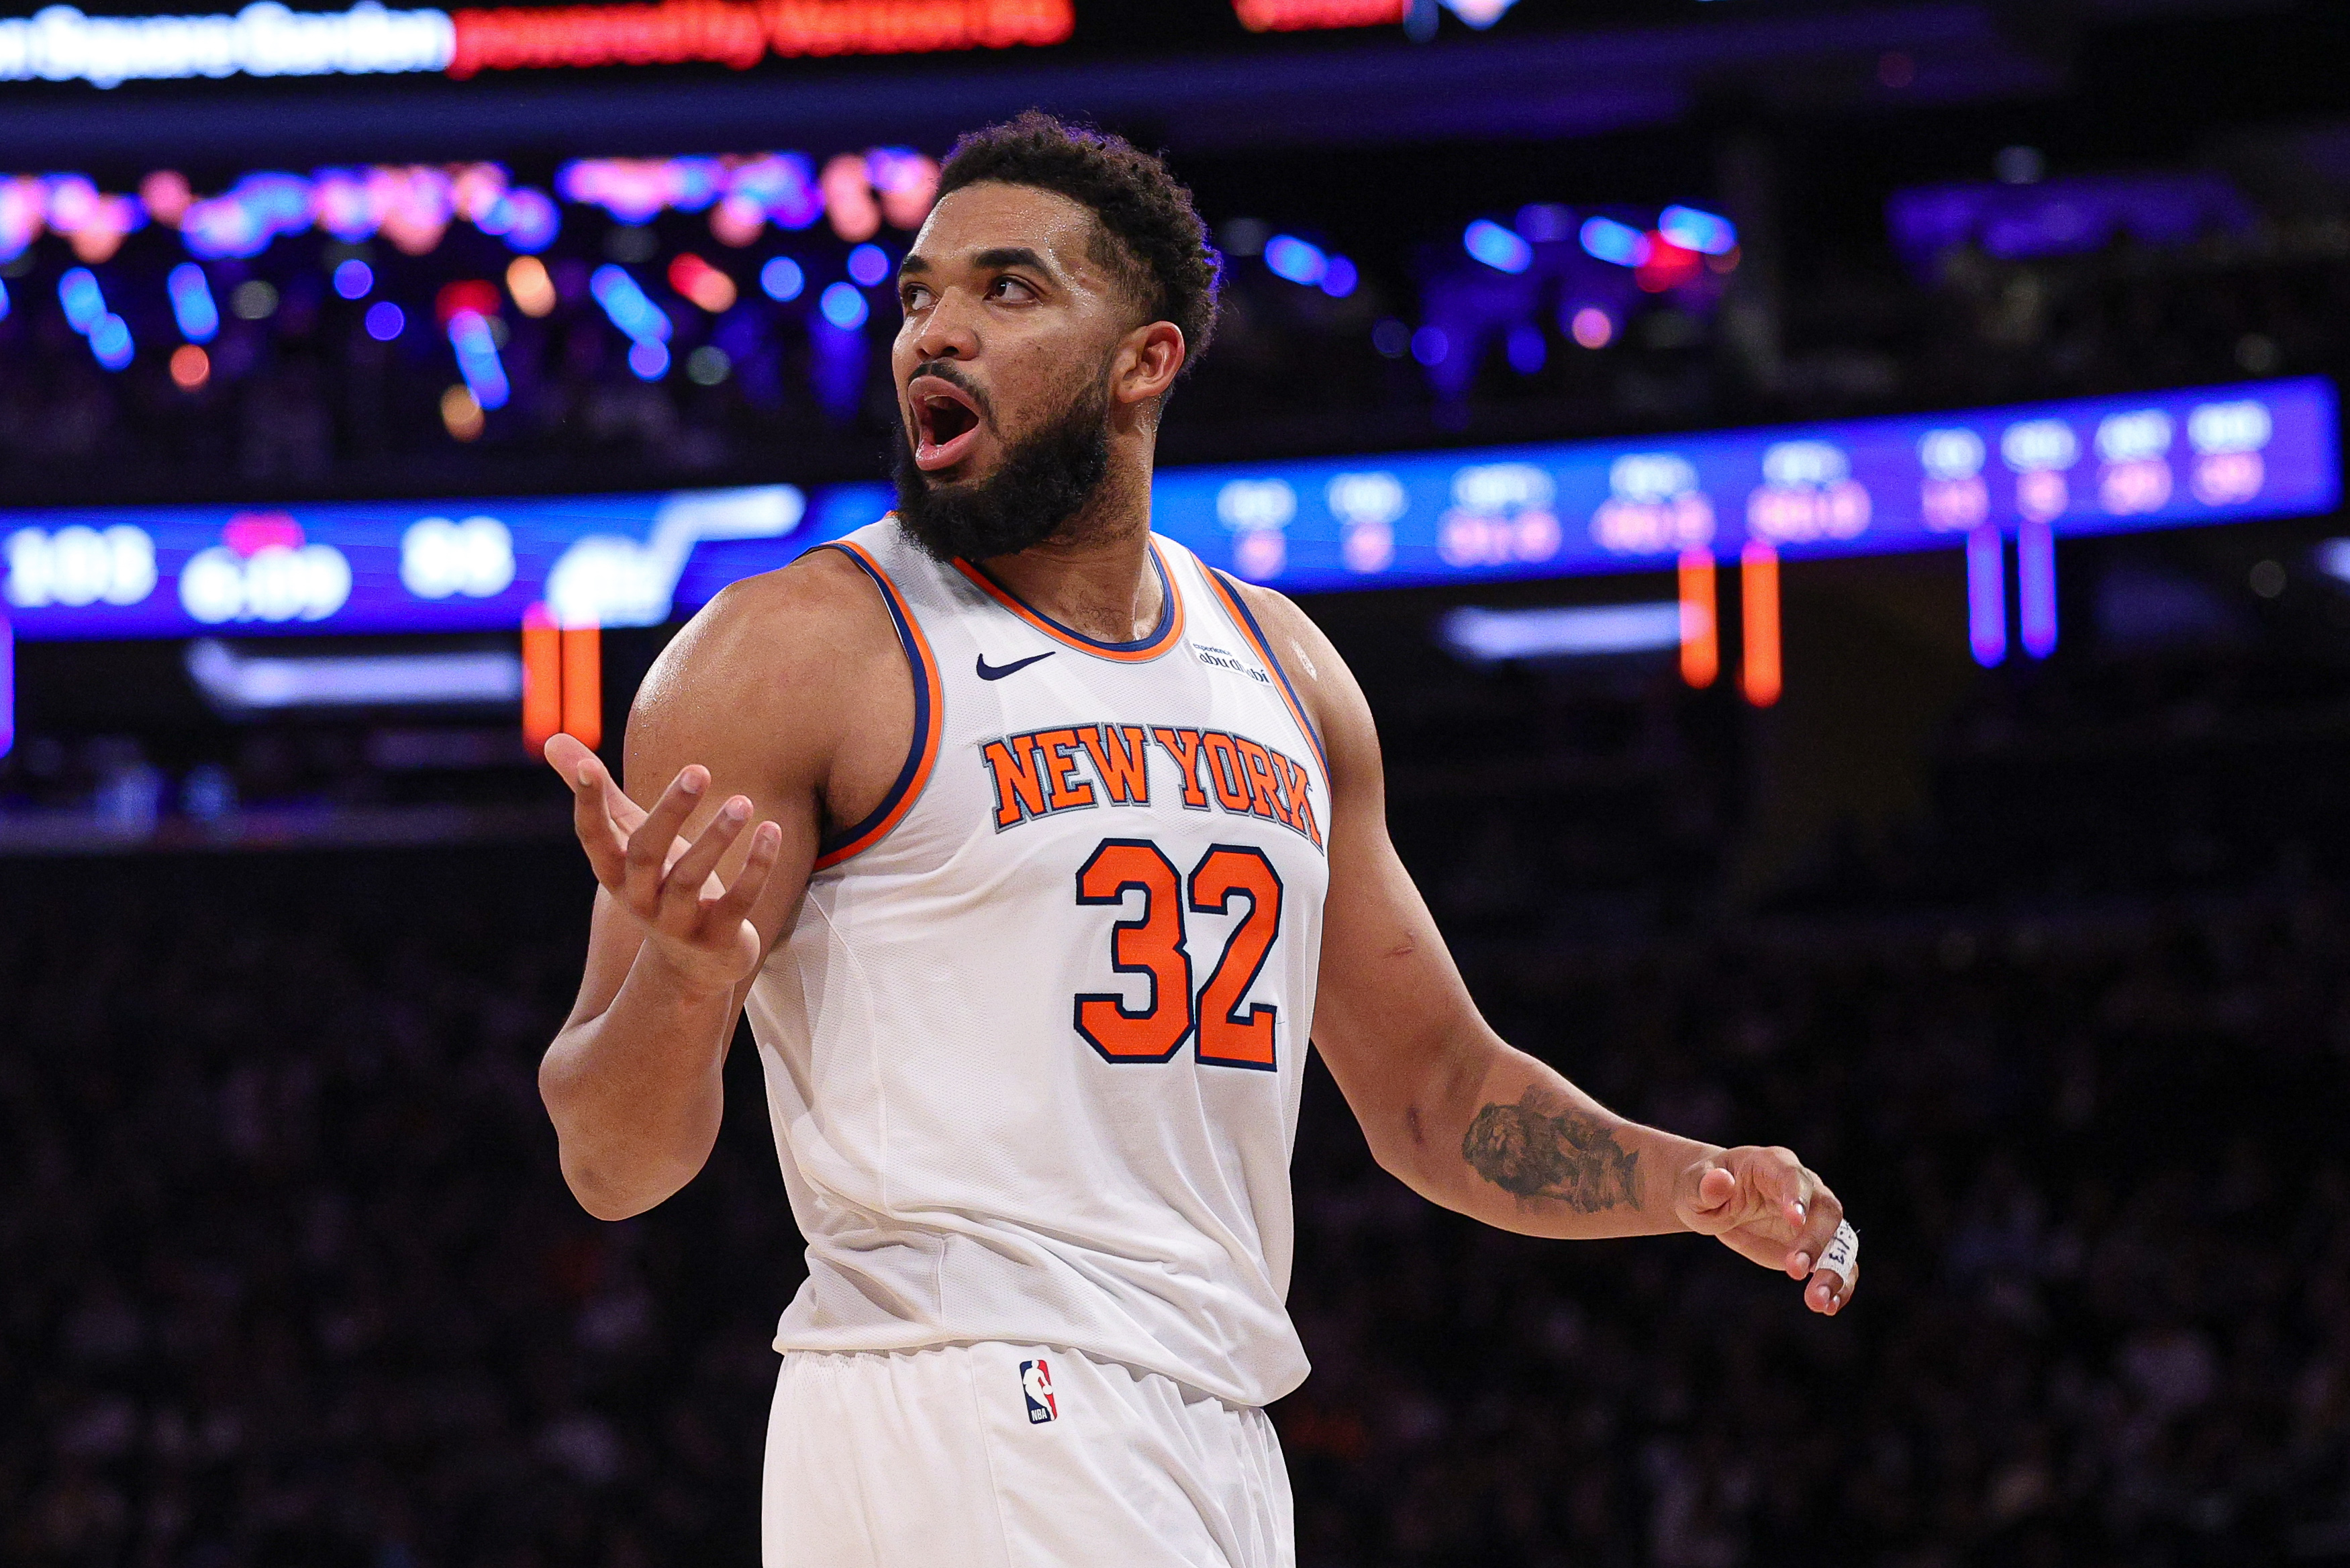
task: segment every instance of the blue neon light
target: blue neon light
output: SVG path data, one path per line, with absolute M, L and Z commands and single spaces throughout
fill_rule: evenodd
M 1973 529 L 1966 537 L 1967 595 L 1970 646 L 1977 663 L 1988 669 L 2005 659 L 2007 648 L 2002 537 L 1997 526 L 1987 523 Z
M 851 284 L 837 282 L 826 286 L 819 298 L 819 309 L 825 319 L 842 331 L 853 331 L 865 324 L 868 316 L 868 308 L 863 294 Z
M 452 314 L 447 329 L 462 377 L 481 408 L 489 411 L 503 407 L 509 399 L 510 386 L 496 350 L 495 339 L 488 324 L 477 312 L 463 309 Z
M 1627 267 L 1636 267 L 1648 262 L 1652 248 L 1647 235 L 1640 231 L 1615 220 L 1596 216 L 1586 221 L 1579 232 L 1580 242 L 1585 251 L 1596 259 Z
M 633 343 L 628 354 L 628 363 L 631 372 L 644 381 L 654 381 L 663 378 L 671 366 L 671 355 L 665 344 L 656 339 L 647 338 Z
M 596 268 L 590 278 L 590 293 L 617 327 L 637 344 L 665 344 L 673 328 L 669 317 L 646 295 L 632 276 L 617 265 L 608 263 Z
M 77 266 L 69 269 L 61 275 L 57 286 L 59 301 L 67 319 L 75 331 L 87 336 L 107 311 L 103 292 L 94 274 L 87 267 Z
M 390 300 L 380 300 L 369 306 L 364 317 L 364 326 L 369 337 L 379 342 L 389 343 L 398 338 L 404 332 L 406 324 L 405 314 L 400 306 Z
M 1728 220 L 1718 215 L 1685 206 L 1675 205 L 1665 208 L 1659 217 L 1658 231 L 1669 241 L 1686 249 L 1711 254 L 1724 254 L 1738 246 L 1736 229 Z
M 858 285 L 867 287 L 878 286 L 890 275 L 891 265 L 888 253 L 877 244 L 867 243 L 855 246 L 849 253 L 847 266 L 850 278 Z
M 5 282 L 0 280 L 0 320 L 5 320 L 9 314 L 12 306 L 12 301 Z
M 366 261 L 352 256 L 341 262 L 333 269 L 332 281 L 336 293 L 347 301 L 363 298 L 372 291 L 375 280 L 372 269 Z
M 1265 241 L 1262 256 L 1270 271 L 1290 282 L 1308 286 L 1319 284 L 1326 277 L 1328 260 L 1325 251 L 1306 241 L 1289 234 L 1274 234 Z
M 1339 254 L 1328 256 L 1319 286 L 1325 293 L 1334 298 L 1348 298 L 1358 285 L 1359 274 L 1357 265 L 1348 258 Z
M 798 297 L 804 289 L 806 281 L 804 269 L 791 257 L 778 255 L 770 259 L 762 266 L 759 276 L 762 288 L 771 298 L 778 302 L 788 302 Z
M 2314 378 L 1930 415 L 1625 440 L 1163 470 L 1153 485 L 1153 525 L 1220 567 L 1295 592 L 1670 570 L 1685 548 L 1734 561 L 1748 544 L 1769 543 L 1787 560 L 1972 546 L 1981 629 L 2033 656 L 2055 646 L 2055 548 L 2070 537 L 2330 513 L 2343 499 L 2336 392 Z M 892 492 L 878 483 L 751 492 L 287 505 L 307 545 L 334 550 L 348 567 L 348 597 L 274 621 L 243 605 L 220 566 L 225 528 L 245 507 L 55 509 L 0 514 L 0 535 L 28 560 L 65 528 L 94 529 L 112 542 L 113 587 L 71 604 L 15 572 L 0 581 L 19 639 L 189 636 L 233 621 L 237 633 L 454 631 L 513 628 L 525 607 L 582 583 L 619 594 L 622 607 L 602 617 L 684 615 L 737 578 L 768 570 L 888 511 Z M 451 518 L 494 518 L 510 542 L 514 573 L 477 598 L 415 550 L 445 552 Z M 2012 539 L 2018 573 L 2012 620 L 1996 564 Z M 664 372 L 668 353 L 657 340 L 637 346 Z M 643 543 L 634 553 L 614 551 L 613 537 Z
M 119 315 L 109 312 L 101 316 L 90 327 L 88 339 L 93 354 L 102 368 L 111 371 L 118 371 L 127 367 L 135 357 L 135 347 L 127 324 Z
M 1533 262 L 1533 250 L 1527 241 L 1516 233 L 1490 220 L 1479 219 L 1470 223 L 1463 234 L 1463 247 L 1472 258 L 1501 272 L 1515 275 L 1526 271 Z
M 184 337 L 192 343 L 209 343 L 216 335 L 220 326 L 220 316 L 203 267 L 189 261 L 173 265 L 167 277 L 167 291 L 175 318 Z
M 13 634 L 7 618 L 0 616 L 0 757 L 4 757 L 12 750 L 15 737 L 15 683 Z

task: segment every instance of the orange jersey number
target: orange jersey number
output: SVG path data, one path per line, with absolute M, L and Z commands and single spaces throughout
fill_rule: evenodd
M 1119 993 L 1084 993 L 1075 999 L 1074 1027 L 1107 1062 L 1165 1062 L 1194 1033 L 1195 1012 L 1183 910 L 1227 915 L 1236 896 L 1248 904 L 1198 998 L 1196 1054 L 1201 1063 L 1271 1071 L 1275 1065 L 1276 1006 L 1245 1002 L 1278 936 L 1284 886 L 1263 849 L 1214 845 L 1190 876 L 1187 900 L 1182 878 L 1159 846 L 1143 839 L 1105 839 L 1076 874 L 1076 903 L 1088 906 L 1123 906 L 1130 891 L 1143 895 L 1139 912 L 1112 925 L 1110 959 L 1115 971 L 1149 976 L 1148 1005 L 1132 1010 Z

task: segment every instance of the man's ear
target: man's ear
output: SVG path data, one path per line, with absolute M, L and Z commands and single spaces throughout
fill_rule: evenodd
M 1129 406 L 1159 400 L 1170 389 L 1187 357 L 1187 347 L 1180 328 L 1170 321 L 1158 320 L 1132 329 L 1120 347 L 1111 378 L 1111 395 L 1115 402 Z

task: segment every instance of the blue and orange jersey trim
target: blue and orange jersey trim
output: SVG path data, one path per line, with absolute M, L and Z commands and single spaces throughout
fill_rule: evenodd
M 1211 590 L 1218 596 L 1237 628 L 1274 676 L 1285 703 L 1315 753 L 1326 780 L 1329 773 L 1328 758 L 1321 738 L 1284 667 L 1271 649 L 1269 641 L 1239 591 L 1237 584 L 1225 574 L 1201 561 L 1202 573 Z
M 893 581 L 863 547 L 844 540 L 816 546 L 841 551 L 877 584 L 894 625 L 913 678 L 915 705 L 913 735 L 905 763 L 884 800 L 867 817 L 851 827 L 824 836 L 813 869 L 821 870 L 836 866 L 872 846 L 891 831 L 912 807 L 934 768 L 940 747 L 943 703 L 941 679 L 930 646 Z
M 1156 540 L 1150 543 L 1151 558 L 1163 589 L 1162 614 L 1158 627 L 1146 638 L 1126 642 L 1103 642 L 1066 628 L 1031 608 L 977 565 L 960 558 L 952 563 L 956 569 L 983 593 L 1037 630 L 1071 648 L 1107 659 L 1126 662 L 1139 662 L 1156 658 L 1178 644 L 1185 620 L 1184 606 L 1173 574 L 1169 571 Z

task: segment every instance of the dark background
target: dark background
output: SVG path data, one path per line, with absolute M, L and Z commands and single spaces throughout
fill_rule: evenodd
M 1492 1233 L 1426 1206 L 1377 1170 L 1326 1075 L 1312 1068 L 1296 1161 L 1301 1234 L 1293 1306 L 1317 1371 L 1277 1407 L 1307 1564 L 2321 1564 L 2350 1558 L 2350 1181 L 2339 1127 L 2350 1054 L 2349 597 L 2314 554 L 2336 518 L 2065 544 L 2054 658 L 1975 668 L 1955 554 L 1789 567 L 1786 698 L 1760 711 L 1647 657 L 1472 669 L 1430 634 L 1445 607 L 1659 597 L 1654 577 L 1308 600 L 1367 686 L 1388 750 L 1393 832 L 1495 1026 L 1626 1112 L 1700 1137 L 1789 1143 L 1836 1186 L 1868 1238 L 1866 1289 L 1833 1322 L 1804 1313 L 1791 1283 L 1693 1238 L 1562 1246 Z M 577 981 L 589 890 L 558 793 L 496 714 L 369 712 L 234 723 L 203 706 L 168 644 L 26 647 L 18 746 L 0 765 L 0 825 L 91 823 L 0 857 L 0 1561 L 61 1567 L 500 1568 L 752 1563 L 773 1321 L 802 1273 L 747 1040 L 729 1064 L 729 1117 L 709 1170 L 669 1205 L 619 1226 L 589 1220 L 563 1191 L 532 1075 Z M 117 189 L 168 161 L 200 178 L 350 158 L 501 157 L 535 180 L 568 154 L 916 143 L 1030 101 L 1086 109 L 1170 150 L 1220 235 L 1252 217 L 1347 252 L 1367 278 L 1357 299 L 1319 304 L 1236 258 L 1223 340 L 1171 408 L 1166 452 L 1178 462 L 1666 430 L 2343 371 L 2350 286 L 2350 32 L 2333 4 L 1783 6 L 1759 0 L 1516 8 L 1487 35 L 1246 36 L 1204 3 L 1129 26 L 1079 0 L 1079 34 L 1062 52 L 484 82 L 0 88 L 24 168 L 85 167 Z M 475 444 L 452 441 L 431 410 L 450 368 L 421 357 L 370 385 L 333 304 L 255 325 L 252 369 L 186 400 L 148 359 L 109 379 L 44 314 L 65 254 L 43 241 L 0 327 L 0 484 L 16 503 L 498 493 L 868 476 L 887 434 L 886 399 L 827 412 L 782 352 L 775 403 L 550 354 L 536 391 Z M 1541 202 L 1648 211 L 1676 199 L 1735 212 L 1746 251 L 1718 306 L 1658 305 L 1598 353 L 1548 342 L 1537 373 L 1490 356 L 1457 396 L 1373 344 L 1378 321 L 1417 322 L 1469 219 Z M 2220 172 L 2254 220 L 2187 243 L 1908 265 L 1887 237 L 1887 197 L 1918 184 L 1985 182 L 2013 147 L 2037 151 L 2045 177 Z M 110 786 L 157 779 L 167 829 L 199 765 L 283 828 L 277 851 L 190 853 L 104 829 Z M 1631 39 L 1651 108 L 1599 123 L 1575 72 Z M 608 636 L 609 724 L 669 634 Z M 253 264 L 291 299 L 325 252 L 297 237 Z M 484 265 L 455 231 L 414 286 Z M 150 231 L 113 265 L 134 278 L 178 254 Z M 572 223 L 558 249 L 593 258 L 605 235 Z

